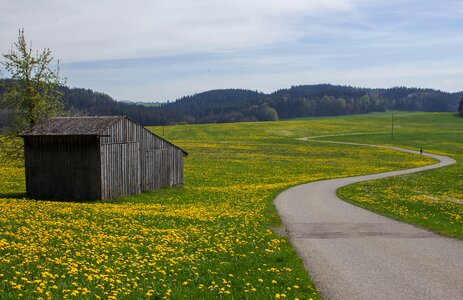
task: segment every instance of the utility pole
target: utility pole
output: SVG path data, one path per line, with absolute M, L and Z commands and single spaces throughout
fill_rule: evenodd
M 392 114 L 391 130 L 391 140 L 395 139 L 394 138 L 394 114 Z

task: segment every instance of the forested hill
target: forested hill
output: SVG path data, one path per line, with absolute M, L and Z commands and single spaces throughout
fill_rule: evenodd
M 67 115 L 126 115 L 144 125 L 154 125 L 188 123 L 213 123 L 274 120 L 285 118 L 312 116 L 330 116 L 384 111 L 388 109 L 415 111 L 440 111 L 457 112 L 462 93 L 448 93 L 437 90 L 399 87 L 387 89 L 370 89 L 324 84 L 322 85 L 313 85 L 295 86 L 268 94 L 248 90 L 234 89 L 213 90 L 181 98 L 174 102 L 164 104 L 160 106 L 147 106 L 140 104 L 133 104 L 114 100 L 108 95 L 87 89 L 63 87 L 65 109 Z M 7 119 L 5 111 L 0 111 L 0 126 L 4 125 Z
M 388 109 L 416 111 L 443 111 L 456 112 L 462 93 L 448 93 L 436 90 L 400 87 L 387 89 L 367 89 L 325 84 L 323 85 L 313 85 L 295 86 L 268 94 L 260 93 L 256 91 L 237 89 L 214 90 L 180 98 L 174 102 L 167 103 L 161 106 L 147 106 L 116 101 L 107 95 L 84 89 L 75 89 L 63 88 L 66 109 L 76 114 L 103 115 L 126 115 L 145 125 L 155 125 L 185 123 L 214 123 L 274 120 L 285 118 L 312 116 L 327 116 L 353 114 L 384 111 Z

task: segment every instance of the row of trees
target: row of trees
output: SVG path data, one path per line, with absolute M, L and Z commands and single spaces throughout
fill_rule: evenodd
M 58 91 L 62 94 L 63 108 L 61 114 L 70 115 L 126 115 L 144 125 L 164 125 L 184 123 L 216 123 L 254 121 L 267 121 L 297 117 L 318 116 L 331 116 L 384 111 L 388 109 L 416 111 L 457 111 L 461 94 L 451 94 L 438 91 L 404 88 L 397 88 L 380 90 L 364 89 L 327 85 L 317 86 L 294 87 L 269 94 L 265 94 L 254 91 L 234 89 L 210 91 L 182 98 L 174 102 L 164 104 L 160 106 L 150 106 L 116 101 L 106 94 L 95 92 L 88 89 L 60 87 Z M 0 110 L 0 123 L 6 123 L 8 116 L 6 112 Z
M 310 86 L 298 86 L 268 94 L 264 94 L 252 91 L 240 90 L 216 90 L 202 93 L 180 99 L 176 102 L 164 105 L 157 109 L 164 118 L 162 122 L 173 123 L 185 122 L 190 123 L 235 122 L 239 121 L 274 120 L 281 118 L 288 118 L 312 116 L 330 116 L 384 111 L 388 109 L 416 111 L 456 111 L 461 93 L 452 94 L 434 90 L 411 88 L 374 89 L 363 89 L 343 86 L 323 85 L 314 85 Z

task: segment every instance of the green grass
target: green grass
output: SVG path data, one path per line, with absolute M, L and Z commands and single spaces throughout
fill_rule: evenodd
M 316 299 L 320 297 L 287 239 L 270 230 L 280 226 L 280 220 L 272 202 L 276 195 L 289 187 L 307 182 L 330 178 L 375 173 L 418 166 L 433 163 L 432 159 L 385 149 L 297 141 L 298 137 L 370 131 L 371 136 L 351 136 L 350 141 L 365 141 L 378 138 L 384 143 L 388 143 L 386 134 L 376 134 L 388 130 L 390 116 L 384 113 L 362 116 L 306 119 L 274 122 L 171 126 L 165 127 L 164 137 L 188 151 L 190 156 L 185 159 L 185 184 L 183 188 L 164 189 L 118 199 L 111 202 L 77 203 L 38 201 L 22 198 L 24 191 L 23 167 L 21 163 L 0 167 L 0 292 L 3 298 L 80 298 L 213 299 L 260 299 L 283 298 Z M 448 132 L 462 122 L 448 114 L 404 114 L 400 116 L 413 133 L 419 128 L 425 136 L 426 128 L 421 126 L 422 119 L 435 119 L 436 123 L 447 121 L 438 130 Z M 397 141 L 408 141 L 407 132 L 397 129 Z M 155 127 L 150 129 L 161 135 L 164 129 Z
M 353 141 L 362 143 L 387 144 L 400 146 L 417 150 L 422 149 L 426 152 L 430 152 L 449 156 L 455 159 L 458 163 L 444 168 L 396 177 L 360 183 L 348 186 L 339 190 L 338 194 L 344 199 L 349 202 L 395 219 L 414 224 L 435 231 L 444 235 L 463 239 L 463 174 L 462 170 L 463 152 L 463 118 L 451 114 L 443 113 L 426 114 L 404 114 L 395 116 L 395 132 L 393 141 L 390 135 L 347 136 L 330 138 L 330 140 L 345 141 Z

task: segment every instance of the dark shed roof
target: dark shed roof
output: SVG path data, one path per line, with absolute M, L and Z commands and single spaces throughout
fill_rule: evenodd
M 124 119 L 128 119 L 142 127 L 144 127 L 126 116 L 84 116 L 82 117 L 62 117 L 52 118 L 36 125 L 32 128 L 20 134 L 19 137 L 38 136 L 95 136 L 99 136 L 104 132 L 112 125 Z M 186 157 L 188 153 L 179 147 L 153 133 L 145 128 L 150 133 L 158 138 L 179 149 L 183 152 Z
M 38 124 L 31 129 L 20 134 L 21 137 L 30 136 L 48 136 L 53 135 L 53 136 L 76 135 L 94 135 L 98 136 L 113 124 L 123 119 L 123 116 L 100 116 L 98 117 L 64 117 L 52 118 Z

